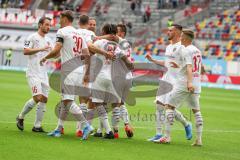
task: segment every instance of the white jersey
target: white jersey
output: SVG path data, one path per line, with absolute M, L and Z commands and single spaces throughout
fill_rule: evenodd
M 164 80 L 173 84 L 175 83 L 177 74 L 179 70 L 180 69 L 174 68 L 172 68 L 169 62 L 173 62 L 172 61 L 177 63 L 179 60 L 179 53 L 181 50 L 181 46 L 182 48 L 181 42 L 178 42 L 174 44 L 169 44 L 166 49 L 165 54 L 166 59 L 165 60 L 165 66 L 166 66 L 168 70 L 167 71 L 164 75 L 162 79 L 163 80 Z
M 133 62 L 133 58 L 131 56 L 132 50 L 131 46 L 127 40 L 120 37 L 119 38 L 119 45 L 115 51 L 116 56 L 117 55 L 120 54 L 126 56 L 130 62 Z M 133 77 L 132 72 L 128 72 L 130 73 L 127 73 L 126 77 L 127 79 L 131 79 Z M 120 65 L 124 65 L 126 64 L 120 63 Z
M 32 55 L 28 55 L 28 61 L 26 75 L 27 77 L 31 77 L 33 76 L 37 77 L 41 79 L 46 79 L 47 77 L 47 70 L 46 66 L 41 66 L 40 64 L 40 60 L 45 57 L 48 53 L 48 51 L 41 51 L 37 53 Z M 38 32 L 32 34 L 26 39 L 24 44 L 24 48 L 28 48 L 32 49 L 43 48 L 47 46 L 49 46 L 52 48 L 53 48 L 53 44 L 50 38 L 46 36 L 44 37 L 40 36 Z
M 120 48 L 124 51 L 125 51 L 124 55 L 127 56 L 129 61 L 132 62 L 133 62 L 133 59 L 131 55 L 132 51 L 132 47 L 131 46 L 127 40 L 120 37 L 119 38 L 119 44 L 121 47 Z
M 112 60 L 106 59 L 105 56 L 104 56 L 100 54 L 95 54 L 96 57 L 100 58 L 100 59 L 103 63 L 103 65 L 98 75 L 100 77 L 111 80 L 111 70 Z M 102 40 L 98 40 L 93 44 L 95 45 L 99 48 L 106 51 L 110 51 L 114 53 L 115 53 L 115 51 L 117 47 L 116 43 L 114 42 L 109 41 L 105 39 L 100 39 Z
M 63 63 L 70 60 L 76 56 L 80 55 L 82 53 L 82 49 L 86 49 L 87 47 L 87 45 L 84 38 L 82 37 L 74 27 L 70 26 L 66 26 L 66 27 L 59 29 L 57 33 L 57 40 L 58 42 L 62 42 L 63 45 L 61 51 L 60 50 L 61 58 L 61 62 Z
M 82 28 L 76 30 L 79 32 L 79 33 L 85 40 L 87 44 L 89 43 L 93 43 L 93 40 L 96 36 L 94 32 L 86 29 L 80 29 Z
M 179 75 L 178 73 L 177 80 L 177 84 L 178 88 L 182 88 L 185 90 L 187 90 L 187 65 L 190 64 L 192 65 L 193 71 L 192 69 L 193 75 L 193 85 L 195 89 L 194 93 L 200 93 L 201 91 L 201 68 L 202 56 L 200 50 L 193 45 L 190 45 L 186 47 L 182 47 L 182 51 L 180 56 L 180 60 L 178 63 L 180 66 Z

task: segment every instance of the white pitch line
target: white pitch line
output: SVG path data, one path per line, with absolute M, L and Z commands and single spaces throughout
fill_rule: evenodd
M 223 133 L 240 133 L 240 130 L 225 130 L 209 129 L 204 129 L 203 132 L 207 132 L 218 133 L 218 132 Z M 0 124 L 16 124 L 16 122 L 0 121 Z M 148 131 L 150 127 L 134 127 L 132 128 L 141 129 L 148 129 Z M 57 125 L 57 121 L 56 123 L 42 123 L 45 125 L 53 125 L 53 126 Z M 24 124 L 32 124 L 30 125 L 34 124 L 29 122 L 24 122 Z M 181 131 L 184 129 L 174 129 L 173 130 Z M 63 124 L 66 126 L 70 126 L 73 124 Z M 151 127 L 154 128 L 154 127 L 155 126 Z

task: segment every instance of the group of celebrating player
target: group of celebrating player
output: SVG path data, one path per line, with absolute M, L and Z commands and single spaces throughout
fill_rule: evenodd
M 118 132 L 120 119 L 122 119 L 125 125 L 125 130 L 128 137 L 133 137 L 133 130 L 129 123 L 128 111 L 124 103 L 126 99 L 128 92 L 131 87 L 132 71 L 134 67 L 131 56 L 131 46 L 124 38 L 127 32 L 126 26 L 122 24 L 117 25 L 111 24 L 105 24 L 102 28 L 102 32 L 101 36 L 95 36 L 96 26 L 96 20 L 85 15 L 81 15 L 79 19 L 79 30 L 73 27 L 74 16 L 71 11 L 66 10 L 61 13 L 60 18 L 60 24 L 61 28 L 57 31 L 55 46 L 46 35 L 50 31 L 51 18 L 43 17 L 39 20 L 38 27 L 38 31 L 27 38 L 24 45 L 24 55 L 28 55 L 28 65 L 26 73 L 27 80 L 32 92 L 32 98 L 27 101 L 17 118 L 17 126 L 20 130 L 24 130 L 24 118 L 37 104 L 36 114 L 36 118 L 32 132 L 44 132 L 41 124 L 46 110 L 46 105 L 48 98 L 49 86 L 47 70 L 45 64 L 48 59 L 61 57 L 61 92 L 62 98 L 59 104 L 59 112 L 58 123 L 56 129 L 48 134 L 49 136 L 60 137 L 64 132 L 64 122 L 67 118 L 69 112 L 73 115 L 77 122 L 77 126 L 76 135 L 85 141 L 92 132 L 95 137 L 103 137 L 108 139 L 119 138 Z M 201 89 L 200 85 L 201 63 L 201 53 L 192 43 L 194 36 L 193 30 L 183 29 L 181 25 L 173 24 L 169 29 L 168 34 L 171 44 L 166 48 L 165 61 L 154 60 L 149 54 L 145 57 L 150 61 L 154 63 L 168 68 L 162 79 L 173 85 L 173 90 L 169 93 L 156 98 L 156 135 L 148 141 L 160 143 L 171 143 L 170 133 L 174 118 L 182 123 L 185 128 L 187 140 L 192 138 L 192 130 L 191 123 L 186 120 L 180 111 L 176 110 L 186 99 L 195 115 L 197 137 L 194 146 L 201 146 L 202 142 L 201 138 L 202 134 L 203 122 L 200 110 L 199 97 Z M 99 126 L 96 132 L 93 133 L 94 128 L 91 125 L 96 112 L 99 118 Z M 108 117 L 109 105 L 112 111 L 112 128 L 109 123 Z M 79 97 L 80 106 L 75 103 L 77 94 Z M 102 134 L 105 129 L 105 135 Z M 162 130 L 165 126 L 165 131 Z

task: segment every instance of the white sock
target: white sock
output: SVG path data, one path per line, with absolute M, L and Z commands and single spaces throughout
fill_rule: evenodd
M 202 141 L 202 137 L 203 123 L 203 119 L 200 111 L 198 112 L 196 112 L 195 115 L 196 131 L 196 136 L 197 140 L 201 142 Z
M 45 111 L 46 113 L 46 103 L 39 102 L 37 105 L 36 112 L 36 117 L 34 125 L 34 127 L 38 128 L 41 127 L 41 123 L 43 119 L 44 113 Z
M 81 103 L 79 106 L 81 110 L 85 116 L 85 118 L 88 111 L 87 107 L 85 103 Z M 79 131 L 83 129 L 82 123 L 78 121 L 76 127 L 77 131 Z
M 90 125 L 91 123 L 92 125 L 92 120 L 94 119 L 95 113 L 96 110 L 94 109 L 88 109 L 88 111 L 86 117 Z
M 73 101 L 71 104 L 70 109 L 69 108 L 70 113 L 72 113 L 76 120 L 80 122 L 78 123 L 81 123 L 81 125 L 85 125 L 88 124 L 88 123 L 84 115 L 83 114 L 83 113 L 80 107 Z
M 185 127 L 189 124 L 188 122 L 181 112 L 176 109 L 175 110 L 175 119 L 178 121 Z
M 113 107 L 112 114 L 112 124 L 114 131 L 118 131 L 118 129 L 119 125 L 118 127 L 120 120 L 120 108 L 119 107 L 115 107 L 114 109 Z
M 22 119 L 24 119 L 25 115 L 31 111 L 36 104 L 36 102 L 32 99 L 34 98 L 32 98 L 28 100 L 25 104 L 20 114 L 19 113 L 19 118 Z
M 107 135 L 111 130 L 110 125 L 108 120 L 108 116 L 106 110 L 103 105 L 101 105 L 97 107 L 97 111 L 103 125 L 103 128 L 105 128 Z
M 59 109 L 59 115 L 58 122 L 56 130 L 61 130 L 64 126 L 64 122 L 66 119 L 68 115 L 69 109 L 68 107 L 63 104 L 63 102 L 61 102 Z
M 171 128 L 172 124 L 173 126 L 174 118 L 174 110 L 168 109 L 166 111 L 166 120 L 165 124 L 166 128 L 165 126 L 165 131 L 166 133 L 165 134 L 168 139 L 170 138 Z
M 100 116 L 99 118 L 99 126 L 97 130 L 97 133 L 102 133 L 103 132 L 102 129 L 103 131 L 103 126 Z
M 121 105 L 120 108 L 120 112 L 122 120 L 123 118 L 124 124 L 129 124 L 129 120 L 128 111 L 125 105 Z
M 165 121 L 165 112 L 164 105 L 158 104 L 156 104 L 156 134 L 160 135 L 161 134 L 162 136 L 163 132 L 163 128 Z

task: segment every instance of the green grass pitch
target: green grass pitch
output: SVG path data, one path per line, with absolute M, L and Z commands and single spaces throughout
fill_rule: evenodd
M 154 144 L 145 140 L 155 134 L 155 124 L 153 115 L 156 111 L 153 103 L 154 97 L 137 99 L 137 105 L 128 108 L 131 116 L 131 122 L 134 127 L 134 138 L 130 139 L 126 138 L 122 122 L 120 130 L 120 139 L 107 140 L 91 137 L 86 141 L 82 141 L 75 136 L 75 122 L 67 122 L 65 126 L 65 135 L 59 138 L 48 137 L 46 134 L 36 134 L 31 132 L 35 116 L 35 110 L 33 110 L 25 117 L 25 130 L 22 132 L 16 128 L 15 119 L 22 108 L 26 100 L 30 98 L 31 94 L 24 73 L 0 71 L 0 160 L 24 160 L 28 159 L 39 160 L 47 159 L 52 160 L 61 160 L 84 159 L 90 160 L 107 159 L 111 159 L 116 160 L 121 159 L 125 160 L 142 159 L 155 159 L 160 160 L 166 159 L 173 160 L 177 159 L 188 160 L 227 160 L 240 159 L 240 91 L 217 89 L 211 89 L 203 88 L 201 99 L 201 107 L 204 120 L 203 147 L 192 147 L 191 144 L 194 140 L 188 141 L 185 138 L 185 134 L 182 126 L 177 122 L 174 124 L 172 134 L 172 143 L 168 145 Z M 45 130 L 50 131 L 56 127 L 57 119 L 54 113 L 54 108 L 60 98 L 58 93 L 51 91 L 49 97 L 49 101 L 47 105 L 47 111 L 43 123 Z M 189 109 L 183 106 L 180 110 L 190 119 Z M 95 119 L 94 127 L 98 123 Z M 193 131 L 195 137 L 195 128 Z M 148 89 L 144 87 L 140 89 Z

